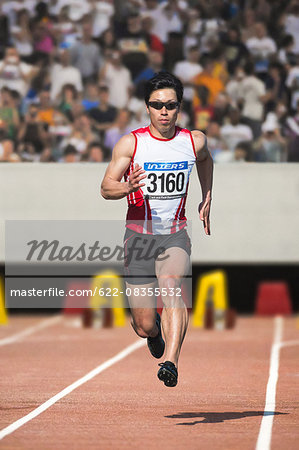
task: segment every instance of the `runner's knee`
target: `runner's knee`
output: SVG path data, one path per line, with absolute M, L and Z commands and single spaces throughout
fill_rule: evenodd
M 144 318 L 132 319 L 132 325 L 135 331 L 140 337 L 145 338 L 149 337 L 153 330 L 155 326 L 155 320 L 150 318 Z

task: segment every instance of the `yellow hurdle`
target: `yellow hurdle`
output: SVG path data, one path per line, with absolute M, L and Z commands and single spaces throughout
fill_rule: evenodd
M 0 276 L 0 325 L 4 325 L 7 324 L 7 315 L 5 307 L 5 293 L 3 280 Z
M 223 311 L 227 310 L 228 306 L 227 284 L 227 280 L 226 275 L 224 271 L 213 271 L 213 272 L 205 274 L 199 277 L 197 282 L 195 298 L 195 306 L 194 310 L 192 323 L 194 327 L 198 327 L 202 328 L 204 325 L 204 321 L 206 305 L 207 300 L 211 300 L 213 304 L 214 309 Z
M 121 277 L 116 273 L 110 270 L 106 270 L 93 277 L 92 287 L 93 291 L 97 287 L 96 295 L 92 297 L 91 305 L 92 309 L 97 310 L 103 307 L 107 307 L 109 301 L 109 307 L 113 308 L 112 309 L 113 317 L 113 325 L 116 327 L 121 327 L 125 326 L 126 322 L 125 308 L 124 295 L 124 289 Z

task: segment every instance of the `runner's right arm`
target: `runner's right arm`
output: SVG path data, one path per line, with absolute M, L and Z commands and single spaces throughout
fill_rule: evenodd
M 112 158 L 106 170 L 101 186 L 101 194 L 103 198 L 112 200 L 120 199 L 128 195 L 132 192 L 136 192 L 141 187 L 146 184 L 139 182 L 146 177 L 145 172 L 138 164 L 135 164 L 134 168 L 127 181 L 125 182 L 121 181 L 124 174 L 130 165 L 134 150 L 135 142 L 135 137 L 131 134 L 127 135 L 122 137 L 115 146 L 112 153 Z

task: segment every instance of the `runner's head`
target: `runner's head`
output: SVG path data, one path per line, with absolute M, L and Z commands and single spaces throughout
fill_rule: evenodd
M 145 84 L 145 102 L 147 106 L 153 92 L 158 90 L 165 89 L 172 89 L 175 91 L 177 99 L 176 99 L 179 104 L 181 103 L 183 96 L 183 86 L 180 80 L 169 72 L 159 72 L 153 77 Z
M 170 132 L 174 128 L 183 94 L 183 86 L 179 79 L 167 72 L 160 72 L 147 82 L 145 86 L 145 101 L 148 113 L 150 117 L 151 123 L 160 133 L 164 134 Z

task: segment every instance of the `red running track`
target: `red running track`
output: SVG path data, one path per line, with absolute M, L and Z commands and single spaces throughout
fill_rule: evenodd
M 146 347 L 137 349 L 67 395 L 34 418 L 0 440 L 0 449 L 141 449 L 236 449 L 255 449 L 260 431 L 265 404 L 275 320 L 271 318 L 238 317 L 236 329 L 221 331 L 189 328 L 182 350 L 179 371 L 179 385 L 175 388 L 166 388 L 156 377 L 158 361 L 151 357 Z M 120 352 L 138 339 L 129 326 L 122 329 L 84 329 L 71 326 L 74 319 L 62 318 L 56 323 L 47 322 L 44 328 L 35 329 L 36 324 L 45 324 L 45 317 L 15 317 L 10 318 L 8 325 L 0 327 L 1 382 L 0 419 L 0 431 L 22 418 L 62 390 Z M 299 449 L 299 330 L 296 326 L 295 318 L 284 318 L 282 322 L 282 345 L 279 355 L 279 377 L 277 382 L 275 411 L 268 411 L 273 420 L 270 449 Z M 3 340 L 14 335 L 20 336 L 18 340 L 8 342 Z M 29 329 L 28 335 L 18 334 Z

